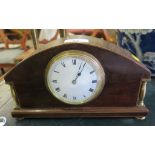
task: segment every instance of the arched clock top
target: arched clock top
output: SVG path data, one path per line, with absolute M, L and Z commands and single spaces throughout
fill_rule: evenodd
M 18 65 L 5 76 L 6 81 L 8 81 L 15 78 L 12 77 L 16 76 L 17 79 L 18 75 L 20 78 L 23 74 L 25 76 L 29 74 L 33 74 L 38 70 L 46 66 L 48 62 L 53 57 L 57 54 L 64 51 L 71 50 L 79 50 L 87 52 L 95 56 L 102 64 L 108 70 L 116 70 L 116 73 L 119 70 L 126 72 L 126 69 L 128 69 L 128 72 L 134 72 L 135 69 L 137 73 L 141 74 L 141 78 L 142 78 L 146 79 L 150 77 L 150 73 L 148 69 L 142 64 L 132 58 L 131 54 L 126 50 L 113 44 L 97 38 L 85 36 L 73 36 L 66 38 L 62 38 L 53 42 L 43 46 L 35 52 L 32 56 L 18 64 Z M 80 38 L 84 39 L 81 42 L 77 39 L 80 39 Z M 119 69 L 117 67 L 118 65 Z M 88 41 L 83 41 L 86 40 Z

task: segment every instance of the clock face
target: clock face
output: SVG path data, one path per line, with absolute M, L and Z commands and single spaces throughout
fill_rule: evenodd
M 76 50 L 72 50 L 70 51 L 66 51 L 61 53 L 57 55 L 53 58 L 51 60 L 48 64 L 46 70 L 45 79 L 48 89 L 52 95 L 53 95 L 62 102 L 70 104 L 75 105 L 83 104 L 92 100 L 98 96 L 101 92 L 104 86 L 105 80 L 105 74 L 103 69 L 99 61 L 92 55 L 88 53 Z

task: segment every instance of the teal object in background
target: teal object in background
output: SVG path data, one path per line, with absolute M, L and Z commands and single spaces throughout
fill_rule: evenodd
M 133 54 L 137 56 L 146 66 L 151 72 L 153 77 L 154 75 L 155 77 L 155 30 L 153 29 L 121 29 L 119 30 L 118 31 L 118 42 L 119 46 L 120 46 L 128 50 Z

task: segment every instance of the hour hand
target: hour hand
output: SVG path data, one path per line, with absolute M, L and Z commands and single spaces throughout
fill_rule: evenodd
M 76 82 L 79 76 L 81 76 L 81 74 L 86 64 L 86 62 L 83 66 L 82 70 L 79 72 L 78 70 L 78 72 L 75 79 L 71 82 L 74 84 L 76 84 Z M 82 63 L 81 64 L 79 68 L 79 70 L 80 70 Z

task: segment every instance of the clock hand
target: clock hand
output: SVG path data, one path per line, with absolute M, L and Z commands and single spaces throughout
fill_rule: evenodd
M 82 61 L 81 63 L 78 70 L 76 77 L 73 81 L 76 81 L 77 77 L 78 79 L 80 68 L 81 70 Z
M 78 70 L 77 74 L 78 74 L 81 68 L 82 62 L 81 63 Z
M 79 76 L 80 76 L 86 64 L 86 61 L 85 64 L 84 64 Z M 79 74 L 79 73 L 78 72 L 78 74 Z
M 75 80 L 79 75 L 79 72 L 81 68 L 82 62 L 81 63 L 78 70 Z
M 76 78 L 72 81 L 73 84 L 76 84 L 76 82 L 79 76 L 81 76 L 81 74 L 86 64 L 86 62 L 84 64 L 82 70 L 80 72 L 78 71 L 77 75 L 76 75 Z M 81 68 L 81 65 L 80 65 L 79 70 Z M 81 64 L 83 64 L 81 63 Z

